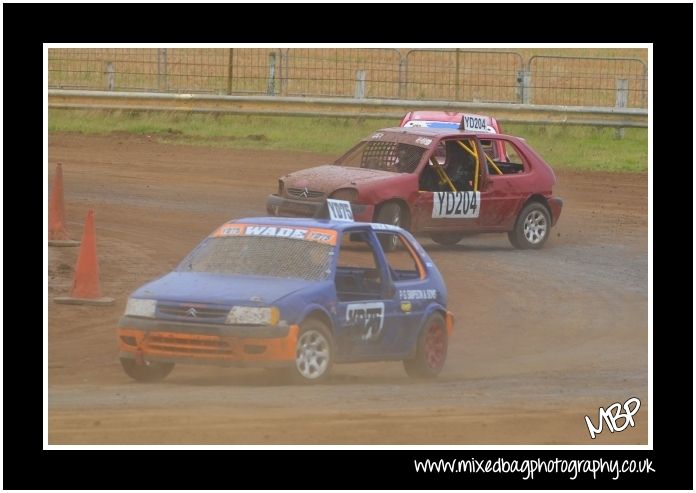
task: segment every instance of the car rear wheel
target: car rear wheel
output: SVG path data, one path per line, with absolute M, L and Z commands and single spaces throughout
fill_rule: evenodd
M 388 202 L 380 207 L 375 217 L 375 222 L 384 224 L 388 224 L 401 227 L 403 223 L 403 212 L 401 206 L 394 202 Z M 381 245 L 384 251 L 392 251 L 396 249 L 399 243 L 399 240 L 397 236 L 393 234 L 385 234 L 379 234 Z
M 146 361 L 142 363 L 138 363 L 135 359 L 127 358 L 120 358 L 121 364 L 126 374 L 133 379 L 140 382 L 155 382 L 163 380 L 173 369 L 176 363 L 156 362 L 152 362 Z
M 432 233 L 430 236 L 433 241 L 441 245 L 450 246 L 457 244 L 463 237 L 463 234 L 453 233 Z
M 292 379 L 295 383 L 308 384 L 314 384 L 324 382 L 328 377 L 332 368 L 334 351 L 332 338 L 329 330 L 323 322 L 310 318 L 301 324 L 296 346 L 296 352 L 295 365 L 291 368 Z
M 447 356 L 448 338 L 444 319 L 439 313 L 433 313 L 426 321 L 419 336 L 416 347 L 416 352 L 414 357 L 403 361 L 404 367 L 406 372 L 410 377 L 417 378 L 435 378 L 441 371 L 443 367 Z
M 514 229 L 508 233 L 508 237 L 511 243 L 515 248 L 522 249 L 538 249 L 542 248 L 548 237 L 550 232 L 551 224 L 549 212 L 545 206 L 537 202 L 532 202 L 523 208 L 517 219 Z

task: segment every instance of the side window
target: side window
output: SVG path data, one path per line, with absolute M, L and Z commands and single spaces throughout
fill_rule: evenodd
M 413 254 L 410 248 L 408 248 L 406 241 L 400 234 L 391 233 L 384 233 L 378 232 L 377 235 L 381 242 L 386 241 L 381 238 L 391 234 L 395 234 L 398 239 L 399 245 L 394 249 L 390 251 L 385 251 L 385 256 L 387 260 L 393 280 L 396 281 L 419 279 L 424 276 L 424 270 L 421 263 Z
M 481 140 L 480 143 L 483 150 L 488 157 L 494 160 L 498 159 L 497 152 L 497 146 L 494 146 L 492 140 Z
M 437 192 L 466 191 L 476 190 L 482 169 L 477 164 L 477 147 L 474 139 L 462 139 L 460 140 L 447 140 L 440 144 L 431 156 L 429 165 L 425 167 L 421 175 L 419 184 L 420 190 Z M 477 170 L 479 175 L 476 179 Z M 444 150 L 444 160 L 442 155 Z
M 382 278 L 373 248 L 368 242 L 366 232 L 352 232 L 343 234 L 337 264 L 335 284 L 338 297 L 341 301 L 372 299 L 381 296 Z
M 438 158 L 431 156 L 429 161 L 422 171 L 419 178 L 419 190 L 423 191 L 438 192 L 446 186 L 446 182 L 442 181 L 440 170 L 443 166 L 438 162 Z
M 471 139 L 445 141 L 446 151 L 445 171 L 451 183 L 454 187 L 456 191 L 474 191 L 477 184 L 476 176 L 477 170 L 480 174 L 480 170 L 477 164 L 477 149 L 475 141 Z M 451 191 L 451 185 L 449 191 Z
M 493 160 L 498 170 L 497 171 L 489 161 L 489 168 L 491 175 L 498 174 L 513 174 L 524 173 L 528 171 L 529 167 L 525 160 L 514 145 L 511 142 L 503 140 L 493 140 L 492 142 L 501 144 L 504 149 L 503 155 Z
M 433 156 L 439 165 L 444 165 L 446 157 L 446 151 L 445 144 L 444 142 L 440 142 L 433 153 Z

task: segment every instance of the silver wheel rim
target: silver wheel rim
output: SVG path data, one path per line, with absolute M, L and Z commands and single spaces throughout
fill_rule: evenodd
M 396 226 L 399 226 L 400 220 L 400 208 L 396 208 L 392 221 L 392 224 Z
M 316 379 L 322 376 L 326 371 L 328 367 L 330 354 L 329 344 L 326 338 L 321 332 L 314 330 L 308 330 L 301 335 L 297 343 L 296 358 L 296 366 L 298 371 L 304 378 L 311 379 Z
M 395 212 L 393 216 L 391 224 L 395 226 L 399 226 L 400 224 L 400 207 L 397 207 Z M 396 235 L 392 233 L 391 237 L 390 242 L 392 248 L 396 248 L 398 244 L 398 239 Z
M 524 222 L 524 234 L 527 241 L 531 244 L 537 244 L 544 240 L 547 230 L 547 221 L 545 216 L 539 210 L 534 210 L 528 214 Z

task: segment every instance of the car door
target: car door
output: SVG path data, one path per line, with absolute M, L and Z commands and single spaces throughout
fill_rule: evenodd
M 396 328 L 387 334 L 390 338 L 385 340 L 385 349 L 403 356 L 409 354 L 417 339 L 423 318 L 430 304 L 437 299 L 438 294 L 427 277 L 427 272 L 423 263 L 415 248 L 405 236 L 400 233 L 392 233 L 398 237 L 397 247 L 387 252 L 382 251 L 393 285 L 393 298 L 395 309 L 392 313 L 392 321 Z M 385 231 L 375 231 L 377 237 L 389 233 Z
M 368 360 L 379 359 L 399 353 L 399 343 L 403 338 L 399 335 L 402 328 L 400 320 L 400 307 L 395 289 L 380 245 L 371 229 L 349 229 L 342 237 L 339 247 L 336 269 L 336 338 L 339 357 L 344 360 Z
M 481 191 L 481 200 L 483 205 L 480 215 L 480 225 L 482 230 L 497 231 L 502 231 L 511 229 L 516 219 L 515 215 L 525 198 L 525 184 L 528 180 L 529 165 L 512 143 L 501 137 L 491 139 L 496 147 L 502 147 L 504 151 L 500 159 L 495 161 L 499 166 L 498 168 L 502 174 L 498 173 L 490 162 L 488 163 L 489 175 L 485 185 Z
M 427 166 L 421 172 L 418 195 L 414 203 L 415 231 L 439 231 L 470 232 L 477 231 L 480 227 L 481 189 L 486 172 L 485 167 L 481 166 L 479 156 L 483 155 L 476 139 L 472 137 L 447 139 L 441 141 L 446 149 L 444 161 L 436 158 L 434 150 Z M 456 170 L 459 166 L 458 160 L 467 159 L 474 168 L 468 180 L 459 181 Z

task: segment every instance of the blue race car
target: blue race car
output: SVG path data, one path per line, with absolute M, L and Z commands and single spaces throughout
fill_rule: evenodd
M 444 366 L 454 318 L 447 308 L 447 292 L 443 279 L 432 260 L 410 233 L 396 226 L 328 220 L 271 218 L 239 219 L 225 223 L 197 246 L 174 271 L 137 289 L 129 299 L 118 329 L 121 362 L 126 374 L 137 381 L 157 381 L 166 377 L 177 363 L 202 363 L 226 366 L 282 367 L 298 383 L 314 383 L 326 380 L 334 363 L 386 360 L 402 360 L 407 374 L 413 377 L 435 377 Z M 393 244 L 394 237 L 399 247 L 386 253 L 380 245 Z

